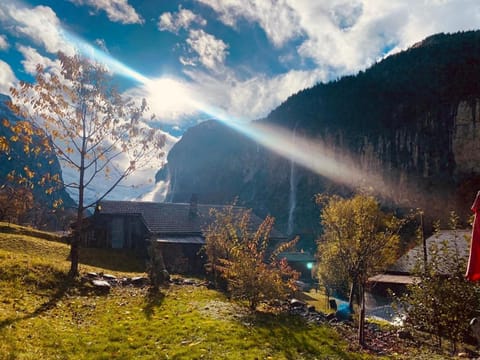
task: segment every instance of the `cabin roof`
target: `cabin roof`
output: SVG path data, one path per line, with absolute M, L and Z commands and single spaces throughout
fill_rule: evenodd
M 278 257 L 281 258 L 285 258 L 289 262 L 316 262 L 315 256 L 307 252 L 281 252 Z
M 406 275 L 383 274 L 382 274 L 379 274 L 369 278 L 368 281 L 374 283 L 401 284 L 403 285 L 408 284 L 413 284 L 419 281 L 419 278 L 414 276 Z
M 213 222 L 214 218 L 211 214 L 211 209 L 222 210 L 228 207 L 224 205 L 215 205 L 197 204 L 195 207 L 188 203 L 165 203 L 149 202 L 127 201 L 115 201 L 105 200 L 98 203 L 95 213 L 97 215 L 140 215 L 150 233 L 156 235 L 166 235 L 172 238 L 176 236 L 195 235 L 201 236 L 203 231 L 209 224 Z M 250 220 L 250 231 L 256 230 L 262 221 L 259 217 L 252 213 Z M 286 237 L 274 228 L 271 233 L 271 238 L 276 239 L 285 239 Z M 237 212 L 247 210 L 242 207 L 234 206 L 232 211 Z M 196 208 L 196 212 L 191 210 Z
M 445 242 L 450 249 L 453 250 L 457 249 L 461 257 L 469 258 L 469 242 L 471 234 L 471 230 L 442 230 L 426 239 L 427 251 L 427 259 L 431 258 L 430 254 L 431 246 L 435 244 L 438 246 Z M 397 262 L 388 269 L 388 273 L 394 273 L 411 274 L 416 266 L 417 259 L 423 259 L 423 243 L 414 247 L 401 257 L 399 258 Z
M 205 244 L 205 240 L 203 237 L 199 236 L 195 236 L 173 237 L 166 237 L 162 236 L 164 237 L 154 237 L 153 240 L 155 242 L 165 244 L 188 244 L 203 245 Z

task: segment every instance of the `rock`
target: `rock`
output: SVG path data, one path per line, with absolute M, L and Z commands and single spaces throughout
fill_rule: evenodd
M 310 312 L 316 312 L 315 306 L 311 305 L 307 307 L 307 310 Z
M 307 284 L 305 282 L 298 280 L 294 282 L 296 283 L 295 284 L 299 291 L 305 291 L 305 290 L 307 286 Z
M 87 272 L 86 275 L 87 277 L 92 278 L 97 278 L 99 275 L 97 273 L 93 272 Z
M 476 317 L 475 317 L 470 321 L 469 326 L 470 328 L 473 336 L 477 339 L 477 343 L 480 344 L 480 319 Z
M 111 287 L 110 283 L 104 280 L 101 280 L 95 279 L 91 281 L 92 285 L 96 287 L 96 288 L 105 289 L 110 289 Z
M 306 303 L 303 302 L 303 301 L 293 298 L 292 297 L 289 304 L 291 308 L 302 308 L 306 307 Z
M 329 321 L 336 319 L 336 317 L 334 313 L 329 313 L 331 314 L 326 315 L 326 320 Z
M 130 279 L 130 283 L 135 286 L 143 286 L 148 283 L 148 278 L 144 277 L 134 277 Z
M 110 280 L 117 280 L 117 277 L 113 275 L 109 274 L 104 274 L 101 276 L 105 279 Z

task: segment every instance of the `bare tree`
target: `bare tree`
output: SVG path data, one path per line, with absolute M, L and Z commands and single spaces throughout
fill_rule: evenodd
M 19 87 L 11 89 L 12 100 L 11 109 L 20 117 L 28 120 L 25 131 L 43 135 L 63 164 L 72 168 L 78 173 L 78 180 L 64 185 L 77 192 L 77 214 L 70 255 L 71 261 L 70 276 L 78 276 L 79 247 L 83 227 L 85 210 L 93 206 L 95 202 L 104 198 L 124 179 L 138 169 L 151 163 L 152 158 L 163 156 L 162 148 L 165 143 L 165 137 L 156 130 L 149 127 L 141 120 L 147 108 L 145 100 L 137 101 L 123 97 L 112 84 L 112 79 L 104 66 L 77 55 L 71 56 L 58 53 L 58 68 L 45 69 L 38 64 L 34 83 L 20 82 Z M 99 176 L 107 177 L 108 185 L 95 201 L 89 203 L 85 201 L 85 192 Z

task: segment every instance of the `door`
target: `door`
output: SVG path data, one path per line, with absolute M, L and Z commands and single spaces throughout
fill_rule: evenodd
M 113 218 L 111 222 L 111 244 L 112 248 L 123 248 L 124 244 L 124 223 L 123 218 Z

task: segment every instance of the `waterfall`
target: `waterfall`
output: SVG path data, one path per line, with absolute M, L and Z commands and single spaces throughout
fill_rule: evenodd
M 177 168 L 175 168 L 173 172 L 173 176 L 172 177 L 169 172 L 169 176 L 169 186 L 165 200 L 165 202 L 171 203 L 173 201 L 174 197 L 175 189 L 176 191 Z
M 296 205 L 296 188 L 297 184 L 295 168 L 295 161 L 293 157 L 290 160 L 290 184 L 289 201 L 288 224 L 287 231 L 287 235 L 292 235 L 294 230 L 294 213 Z M 292 137 L 292 143 L 294 147 L 295 145 L 296 135 L 296 131 L 298 123 L 297 121 L 293 130 Z

